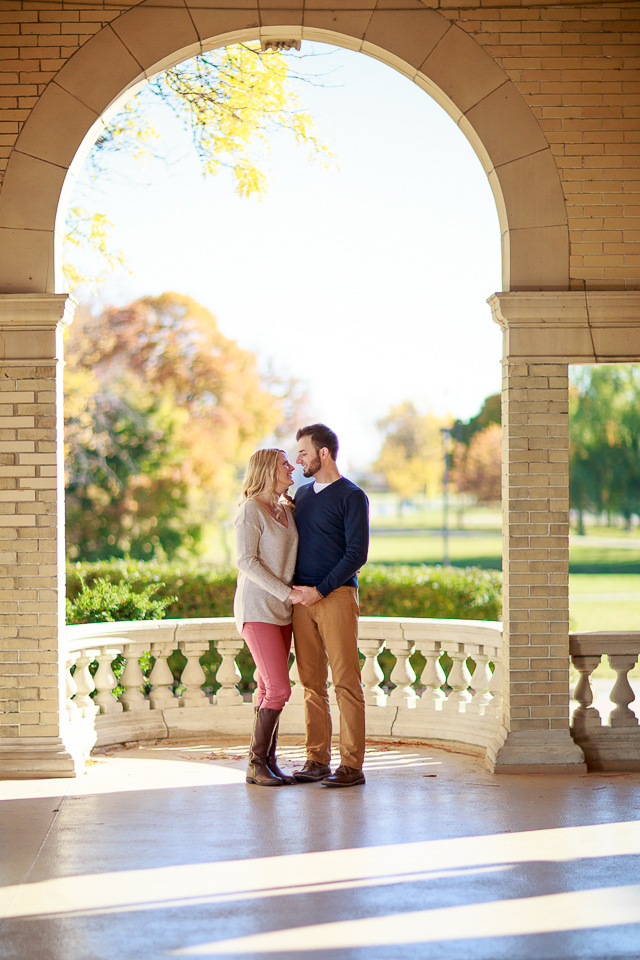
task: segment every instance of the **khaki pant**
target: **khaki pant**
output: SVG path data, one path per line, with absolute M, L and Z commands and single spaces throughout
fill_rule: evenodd
M 337 589 L 309 608 L 297 603 L 293 608 L 293 627 L 296 658 L 299 675 L 305 691 L 306 746 L 308 759 L 324 764 L 330 763 L 332 727 L 328 693 L 328 666 L 330 668 L 340 714 L 340 744 L 341 764 L 361 770 L 363 764 L 365 743 L 365 707 L 357 646 L 357 638 L 359 607 L 356 588 L 345 586 Z

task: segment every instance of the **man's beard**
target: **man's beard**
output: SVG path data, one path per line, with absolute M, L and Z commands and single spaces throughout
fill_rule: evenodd
M 303 474 L 305 478 L 308 478 L 316 475 L 320 471 L 322 464 L 320 458 L 316 457 L 312 462 L 303 468 Z

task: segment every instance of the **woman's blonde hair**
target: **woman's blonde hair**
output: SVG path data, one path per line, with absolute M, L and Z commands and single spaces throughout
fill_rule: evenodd
M 292 504 L 292 500 L 286 493 L 280 496 L 276 493 L 275 489 L 277 478 L 278 456 L 285 451 L 278 449 L 261 449 L 251 455 L 245 472 L 242 487 L 240 504 L 246 500 L 255 497 L 261 497 L 265 500 L 275 509 L 282 503 Z

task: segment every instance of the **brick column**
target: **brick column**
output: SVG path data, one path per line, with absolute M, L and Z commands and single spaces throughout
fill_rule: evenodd
M 492 298 L 494 311 L 505 332 L 502 405 L 503 449 L 503 638 L 504 715 L 500 733 L 487 750 L 487 763 L 494 772 L 584 772 L 584 756 L 569 734 L 569 683 L 568 536 L 569 532 L 568 405 L 568 363 L 554 361 L 547 327 L 535 332 L 530 314 L 526 326 L 526 344 L 536 344 L 542 356 L 524 360 L 519 350 L 524 342 L 509 324 L 510 313 L 520 311 L 524 299 L 529 309 L 537 294 L 521 295 L 513 312 L 502 294 Z
M 0 779 L 75 776 L 77 749 L 73 748 L 71 733 L 66 724 L 64 666 L 64 514 L 63 424 L 62 411 L 62 333 L 73 317 L 74 301 L 64 295 L 0 295 Z

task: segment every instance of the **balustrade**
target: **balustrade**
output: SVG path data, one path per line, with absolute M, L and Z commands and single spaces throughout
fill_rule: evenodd
M 210 705 L 202 686 L 206 682 L 206 677 L 199 660 L 208 651 L 208 644 L 189 642 L 180 642 L 179 647 L 188 661 L 181 674 L 181 683 L 184 688 L 179 701 L 181 707 L 205 707 Z M 228 656 L 220 649 L 223 658 L 221 666 L 225 680 L 223 687 L 218 692 L 217 697 L 224 694 L 225 687 L 229 686 L 224 671 L 225 664 L 228 660 Z M 223 644 L 218 643 L 219 650 Z M 238 693 L 234 685 L 234 693 Z
M 221 619 L 86 625 L 68 628 L 67 701 L 69 723 L 98 730 L 99 743 L 200 733 L 245 735 L 250 728 L 252 703 L 239 692 L 240 673 L 236 660 L 244 645 L 230 617 Z M 502 721 L 501 631 L 498 624 L 473 621 L 381 618 L 360 618 L 359 649 L 364 658 L 362 677 L 368 728 L 372 736 L 401 736 L 429 740 L 454 740 L 482 747 L 488 744 Z M 640 633 L 575 633 L 570 635 L 570 656 L 579 676 L 574 693 L 577 704 L 571 719 L 571 731 L 592 769 L 640 769 L 640 723 L 633 709 L 636 694 L 628 676 L 640 658 Z M 292 696 L 282 717 L 281 732 L 301 735 L 304 730 L 304 698 L 294 658 L 291 666 Z M 593 674 L 605 656 L 617 677 L 611 681 L 609 714 L 594 705 Z M 221 658 L 215 679 L 219 687 L 212 703 L 203 689 L 206 678 L 200 660 L 213 645 Z M 179 697 L 174 692 L 176 681 L 166 661 L 175 649 L 182 652 L 187 661 L 179 679 Z M 385 692 L 379 657 L 383 650 L 391 652 L 394 661 L 389 680 L 389 692 Z M 155 662 L 146 677 L 139 660 L 149 650 Z M 120 654 L 126 662 L 118 681 L 112 665 Z M 424 666 L 417 678 L 413 664 L 416 652 L 424 657 Z M 335 695 L 330 690 L 330 702 L 335 713 Z
M 76 660 L 76 667 L 73 679 L 76 688 L 75 703 L 84 718 L 95 716 L 99 709 L 90 696 L 95 688 L 94 680 L 89 669 L 90 664 L 94 661 L 94 655 L 86 650 L 82 650 Z
M 388 705 L 392 706 L 405 707 L 410 709 L 415 708 L 418 697 L 413 685 L 416 681 L 416 675 L 410 662 L 410 657 L 416 648 L 413 642 L 401 636 L 391 638 L 386 641 L 386 648 L 397 658 L 389 679 L 395 685 L 388 697 Z
M 571 719 L 571 733 L 583 750 L 590 769 L 609 770 L 623 769 L 627 770 L 640 769 L 640 727 L 638 718 L 630 706 L 635 700 L 635 694 L 628 677 L 640 658 L 640 632 L 570 633 L 570 652 L 572 663 L 580 675 L 573 694 L 577 705 Z M 606 723 L 599 710 L 594 705 L 593 675 L 605 655 L 617 678 L 612 683 L 609 697 L 612 707 Z
M 216 678 L 220 685 L 215 698 L 216 704 L 220 705 L 227 704 L 238 704 L 243 702 L 243 698 L 237 688 L 237 684 L 241 679 L 241 674 L 236 662 L 236 657 L 243 648 L 244 642 L 241 638 L 218 640 L 217 647 L 222 659 L 217 672 Z
M 191 735 L 188 731 L 241 734 L 249 731 L 251 703 L 239 690 L 241 677 L 236 660 L 244 645 L 230 617 L 221 619 L 86 625 L 68 628 L 69 666 L 75 665 L 74 676 L 67 672 L 69 720 L 94 718 L 100 744 L 147 737 Z M 500 718 L 499 668 L 491 669 L 489 663 L 498 663 L 501 638 L 499 625 L 461 621 L 403 620 L 392 618 L 360 618 L 359 650 L 364 657 L 362 680 L 369 727 L 373 735 L 455 739 L 484 746 Z M 294 658 L 290 670 L 292 694 L 282 719 L 282 732 L 304 733 L 304 694 Z M 202 688 L 207 678 L 199 660 L 214 646 L 221 659 L 214 679 L 218 687 L 212 703 Z M 382 689 L 383 673 L 378 658 L 385 648 L 395 659 L 389 679 L 390 693 Z M 176 649 L 187 659 L 177 683 L 169 666 L 168 659 Z M 416 677 L 411 659 L 417 650 L 426 660 L 420 677 Z M 139 664 L 144 651 L 150 651 L 154 663 L 147 677 Z M 120 654 L 126 662 L 118 680 L 114 671 L 114 662 Z M 331 710 L 336 711 L 335 692 L 330 688 Z M 447 678 L 443 664 L 447 655 L 451 664 Z
M 145 696 L 140 688 L 144 685 L 145 679 L 137 658 L 144 652 L 135 644 L 126 643 L 122 652 L 126 658 L 126 664 L 121 676 L 120 682 L 124 689 L 120 699 L 125 711 L 135 712 L 150 709 L 150 702 Z
M 174 678 L 167 661 L 173 650 L 173 642 L 166 643 L 152 643 L 150 652 L 156 660 L 148 678 L 151 685 L 149 697 L 151 709 L 170 709 L 179 707 L 179 701 L 172 690 Z
M 96 692 L 94 703 L 99 707 L 102 714 L 114 714 L 124 712 L 124 703 L 117 700 L 113 692 L 118 687 L 118 682 L 112 668 L 112 664 L 119 651 L 107 648 L 97 655 L 98 668 L 93 679 Z
M 471 675 L 467 666 L 468 654 L 462 650 L 448 653 L 453 662 L 446 682 L 451 688 L 451 692 L 447 699 L 446 706 L 455 712 L 465 712 L 466 704 L 471 703 L 472 697 L 469 691 L 471 680 Z
M 470 688 L 475 691 L 471 701 L 477 709 L 478 716 L 485 716 L 493 698 L 493 694 L 491 691 L 492 672 L 489 666 L 490 659 L 488 655 L 484 654 L 476 653 L 474 657 L 475 663 L 475 668 L 470 680 Z
M 420 681 L 424 689 L 419 705 L 431 711 L 441 711 L 443 703 L 446 699 L 446 694 L 442 688 L 446 681 L 446 675 L 440 661 L 443 651 L 420 645 L 419 650 L 424 657 L 426 662 L 420 677 Z
M 365 659 L 361 672 L 365 705 L 370 706 L 384 706 L 387 701 L 387 697 L 379 684 L 385 678 L 377 658 L 384 648 L 384 640 L 359 638 L 359 650 L 364 655 Z

